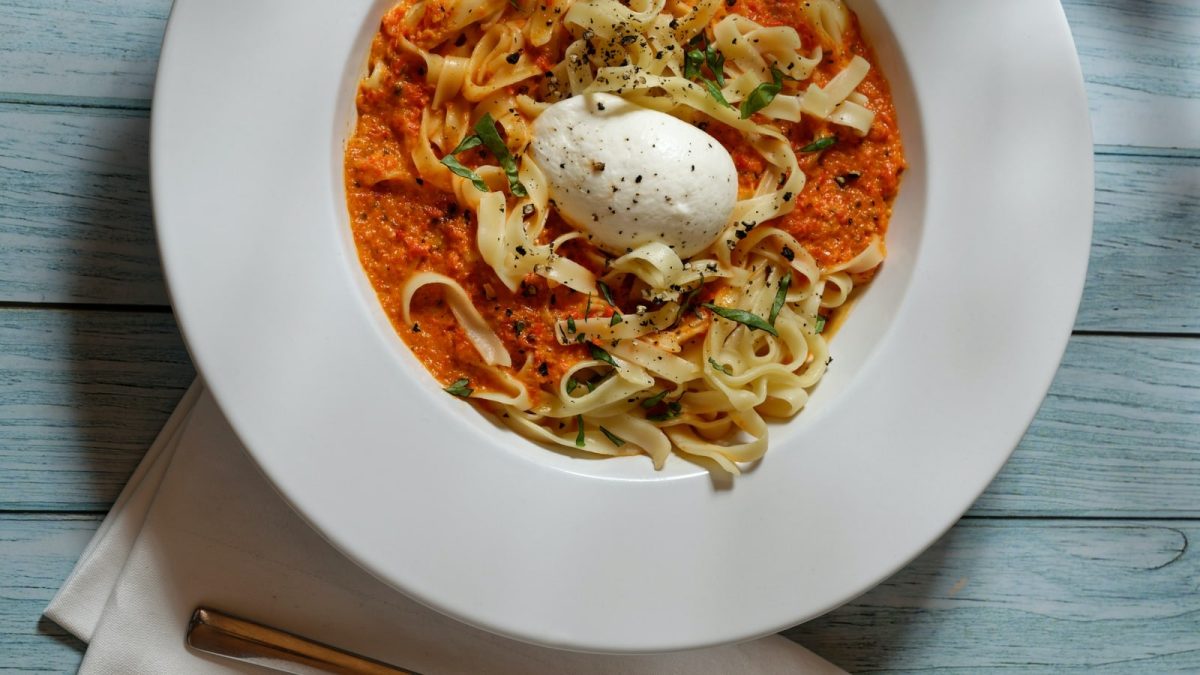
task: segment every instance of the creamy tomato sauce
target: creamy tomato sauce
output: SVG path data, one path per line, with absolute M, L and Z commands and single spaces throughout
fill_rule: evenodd
M 412 323 L 403 323 L 400 294 L 405 281 L 417 271 L 434 271 L 457 279 L 507 348 L 517 369 L 528 360 L 531 366 L 518 375 L 533 393 L 556 386 L 569 367 L 587 356 L 586 345 L 559 345 L 554 334 L 554 321 L 568 317 L 609 316 L 614 312 L 600 297 L 587 298 L 564 287 L 550 289 L 544 279 L 531 274 L 514 293 L 508 290 L 476 251 L 474 214 L 459 208 L 453 195 L 423 183 L 412 162 L 410 144 L 419 132 L 421 112 L 433 95 L 433 87 L 425 82 L 425 62 L 402 51 L 395 42 L 401 12 L 391 12 L 372 46 L 372 57 L 388 64 L 385 87 L 358 90 L 358 122 L 346 150 L 345 181 L 351 225 L 361 262 L 396 330 L 426 367 L 444 384 L 466 377 L 476 389 L 497 389 L 492 368 L 485 366 L 437 291 L 427 288 L 418 293 L 411 306 Z M 905 163 L 893 103 L 875 58 L 853 18 L 843 38 L 845 48 L 839 55 L 827 54 L 811 80 L 823 86 L 857 54 L 872 63 L 869 74 L 857 90 L 867 97 L 876 118 L 866 138 L 825 121 L 776 122 L 790 138 L 807 181 L 792 212 L 768 223 L 792 234 L 824 268 L 849 260 L 863 250 L 874 237 L 884 237 Z M 790 25 L 797 29 L 805 45 L 817 44 L 796 0 L 740 0 L 725 7 L 764 25 Z M 743 194 L 753 191 L 764 168 L 763 160 L 736 131 L 714 121 L 704 126 L 733 156 Z M 604 255 L 578 238 L 564 245 L 560 252 L 600 274 Z M 704 334 L 709 320 L 696 317 L 682 322 L 672 331 L 678 341 Z M 836 144 L 820 152 L 798 152 L 815 138 L 836 137 Z M 570 228 L 553 214 L 542 237 L 551 239 Z M 481 149 L 458 156 L 468 167 L 484 163 Z M 720 291 L 719 283 L 708 283 L 697 300 L 705 303 Z M 619 305 L 626 301 L 626 289 L 612 289 Z M 558 59 L 557 55 L 546 55 L 547 67 Z

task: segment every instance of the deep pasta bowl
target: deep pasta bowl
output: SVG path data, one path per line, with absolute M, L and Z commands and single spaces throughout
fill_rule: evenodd
M 1078 62 L 1061 7 L 1050 3 L 851 2 L 891 84 L 909 163 L 887 237 L 888 259 L 830 345 L 835 362 L 800 415 L 771 429 L 769 453 L 735 480 L 674 456 L 657 472 L 643 456 L 598 460 L 548 452 L 447 396 L 397 337 L 357 259 L 344 205 L 343 150 L 354 120 L 354 94 L 386 1 L 320 2 L 177 0 L 161 57 L 152 121 L 152 177 L 158 237 L 176 313 L 198 367 L 252 456 L 287 501 L 335 546 L 370 572 L 426 605 L 479 627 L 528 642 L 589 651 L 642 652 L 682 649 L 758 637 L 821 614 L 875 585 L 926 548 L 964 512 L 1002 466 L 1036 411 L 1062 355 L 1082 289 L 1091 231 L 1092 173 L 1089 123 Z

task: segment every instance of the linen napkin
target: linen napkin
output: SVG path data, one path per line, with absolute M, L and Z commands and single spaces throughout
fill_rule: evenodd
M 251 461 L 201 382 L 191 386 L 44 614 L 89 645 L 79 672 L 130 675 L 151 674 L 262 673 L 264 669 L 192 651 L 183 640 L 193 608 L 204 605 L 406 668 L 433 675 L 451 673 L 839 673 L 845 672 L 783 637 L 774 636 L 747 643 L 663 655 L 631 656 L 582 654 L 532 646 L 472 628 L 418 604 L 363 571 L 331 547 L 282 501 Z

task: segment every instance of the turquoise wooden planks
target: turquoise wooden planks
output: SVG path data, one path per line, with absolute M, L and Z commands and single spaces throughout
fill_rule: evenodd
M 1082 64 L 1092 116 L 1094 137 L 1097 144 L 1200 149 L 1200 5 L 1193 0 L 1123 2 L 1118 0 L 1065 0 L 1064 5 Z
M 192 368 L 170 313 L 150 313 L 0 309 L 0 509 L 57 509 L 62 510 L 107 509 L 193 377 Z
M 166 300 L 151 221 L 148 176 L 148 119 L 143 111 L 0 105 L 0 301 L 45 302 L 96 302 L 130 304 L 164 304 Z
M 1073 338 L 1046 400 L 1009 462 L 971 511 L 976 515 L 1169 516 L 1200 517 L 1200 382 L 1200 339 L 1124 338 L 1078 336 Z
M 69 101 L 92 104 L 145 107 L 152 94 L 159 51 L 171 0 L 0 0 L 0 56 L 0 100 Z
M 12 672 L 74 673 L 81 659 L 83 645 L 56 625 L 39 617 L 41 612 L 73 567 L 76 560 L 100 522 L 100 516 L 27 516 L 7 514 L 0 517 L 0 670 Z
M 1187 544 L 1200 536 L 1199 522 L 1123 521 L 990 521 L 966 520 L 905 569 L 850 604 L 786 634 L 852 672 L 932 670 L 973 673 L 992 669 L 1027 672 L 1195 672 L 1200 669 L 1200 594 L 1190 592 L 1200 574 L 1200 553 Z M 38 615 L 67 574 L 98 522 L 98 518 L 0 515 L 0 616 L 0 651 L 8 668 L 57 672 L 73 671 L 80 658 L 76 643 L 58 637 L 52 624 L 39 623 Z
M 111 502 L 192 378 L 193 371 L 169 314 L 26 310 L 0 310 L 0 509 L 102 510 Z M 1072 341 L 1048 399 L 1004 472 L 974 508 L 977 514 L 1141 516 L 1168 515 L 1200 518 L 1200 340 L 1168 338 L 1077 337 Z
M 996 671 L 1137 673 L 1154 672 L 1200 672 L 1200 594 L 1194 591 L 1200 573 L 1200 553 L 1188 543 L 1200 537 L 1200 523 L 1139 521 L 963 521 L 932 549 L 877 588 L 827 616 L 789 631 L 788 635 L 851 672 L 896 672 L 927 671 L 973 673 Z
M 1104 331 L 1200 333 L 1200 260 L 1200 160 L 1194 159 L 1117 156 L 1096 156 L 1095 226 L 1087 282 L 1075 328 Z

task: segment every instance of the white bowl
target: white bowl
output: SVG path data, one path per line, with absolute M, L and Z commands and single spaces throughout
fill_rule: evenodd
M 871 587 L 909 561 L 956 521 L 999 470 L 1035 413 L 1062 355 L 1082 289 L 1091 232 L 1092 162 L 1089 125 L 1079 66 L 1064 14 L 1058 4 L 1030 1 L 985 4 L 935 0 L 852 3 L 891 83 L 909 160 L 888 238 L 889 258 L 831 345 L 835 362 L 804 412 L 773 429 L 766 458 L 737 480 L 721 479 L 675 456 L 657 473 L 646 458 L 586 460 L 553 453 L 500 427 L 442 391 L 396 336 L 359 264 L 348 227 L 342 180 L 343 144 L 352 126 L 354 93 L 369 43 L 390 0 L 293 1 L 176 0 L 162 53 L 152 121 L 152 180 L 158 235 L 175 310 L 196 362 L 228 418 L 264 472 L 302 516 L 351 559 L 412 597 L 465 622 L 522 640 L 569 649 L 632 652 L 682 649 L 757 637 L 823 613 Z

